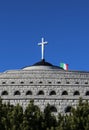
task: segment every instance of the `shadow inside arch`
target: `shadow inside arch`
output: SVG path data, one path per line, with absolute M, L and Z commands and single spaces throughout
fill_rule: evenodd
M 54 106 L 50 106 L 51 113 L 52 112 L 57 112 L 57 108 Z
M 67 113 L 71 112 L 71 108 L 73 108 L 71 106 L 67 106 L 65 109 L 65 113 Z

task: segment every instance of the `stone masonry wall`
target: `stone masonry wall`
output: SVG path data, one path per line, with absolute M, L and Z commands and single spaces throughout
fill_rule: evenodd
M 18 103 L 24 107 L 25 109 L 30 100 L 34 99 L 34 103 L 40 107 L 42 111 L 46 107 L 48 103 L 52 106 L 52 110 L 55 112 L 62 112 L 60 113 L 68 112 L 67 109 L 67 108 L 72 106 L 75 107 L 78 103 L 79 98 L 82 97 L 84 101 L 85 100 L 88 99 L 89 101 L 89 73 L 85 72 L 66 71 L 57 69 L 54 70 L 51 69 L 47 70 L 32 70 L 26 71 L 24 70 L 10 71 L 3 73 L 0 74 L 0 95 L 3 100 L 3 102 L 8 102 L 8 100 L 11 104 L 15 105 Z

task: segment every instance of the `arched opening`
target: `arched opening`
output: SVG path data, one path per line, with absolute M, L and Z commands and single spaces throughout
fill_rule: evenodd
M 61 84 L 61 82 L 59 81 L 56 83 Z
M 67 91 L 63 91 L 62 94 L 63 95 L 68 95 L 68 92 Z
M 13 82 L 12 80 L 11 84 L 15 84 L 14 80 Z
M 6 84 L 6 82 L 2 82 L 2 84 Z
M 79 84 L 79 82 L 75 82 L 75 84 Z
M 80 95 L 79 91 L 75 91 L 74 94 L 75 95 Z
M 48 94 L 51 95 L 56 95 L 56 92 L 54 91 L 52 91 Z
M 67 106 L 65 109 L 65 113 L 71 112 L 71 108 L 73 108 L 71 106 Z
M 88 84 L 88 82 L 85 82 L 85 84 Z
M 4 95 L 8 95 L 8 92 L 7 91 L 3 91 L 1 95 L 3 96 Z
M 51 113 L 52 112 L 57 112 L 57 108 L 54 106 L 50 106 Z
M 49 81 L 48 83 L 50 84 L 53 83 Z
M 86 94 L 84 95 L 89 96 L 89 91 L 86 91 Z
M 39 84 L 42 84 L 42 81 L 40 81 Z
M 33 84 L 33 81 L 30 81 L 30 84 Z
M 22 81 L 19 83 L 24 84 L 24 82 Z
M 41 90 L 40 90 L 37 95 L 44 95 L 44 92 Z
M 20 95 L 20 92 L 19 91 L 15 91 L 14 94 L 15 95 Z
M 70 84 L 69 80 L 68 82 L 67 80 L 66 84 Z
M 32 95 L 32 90 L 31 92 L 30 90 L 26 92 L 26 95 Z
M 57 112 L 57 108 L 53 105 L 48 104 L 45 108 L 44 111 L 45 115 L 47 113 L 53 112 Z

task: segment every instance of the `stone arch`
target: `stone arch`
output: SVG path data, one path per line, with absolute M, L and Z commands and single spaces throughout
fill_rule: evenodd
M 24 81 L 22 81 L 19 83 L 24 84 Z
M 67 91 L 63 91 L 62 94 L 63 95 L 68 95 L 68 92 Z
M 71 106 L 67 106 L 65 109 L 65 113 L 71 112 L 71 108 L 73 108 Z
M 53 112 L 57 112 L 57 108 L 53 105 L 48 104 L 45 108 L 44 111 L 45 112 L 47 111 L 50 112 L 48 111 Z
M 44 91 L 40 90 L 37 95 L 44 95 Z
M 56 95 L 56 93 L 53 89 L 52 91 L 50 91 L 49 95 Z
M 26 95 L 32 95 L 32 91 L 28 90 L 26 93 Z
M 86 94 L 84 95 L 89 96 L 89 91 L 86 91 Z
M 80 95 L 79 91 L 75 91 L 73 95 Z
M 52 112 L 57 112 L 57 108 L 54 106 L 50 106 L 51 113 Z
M 42 81 L 39 81 L 39 84 L 42 84 Z
M 20 90 L 19 92 L 18 90 L 14 92 L 14 95 L 21 95 Z
M 8 95 L 8 92 L 6 90 L 2 92 L 1 95 L 3 96 L 4 95 Z

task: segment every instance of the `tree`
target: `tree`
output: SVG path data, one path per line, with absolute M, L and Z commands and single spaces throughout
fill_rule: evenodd
M 24 113 L 23 127 L 23 130 L 42 130 L 42 123 L 41 125 L 42 121 L 42 113 L 39 108 L 38 106 L 34 105 L 34 101 L 30 101 L 30 102 L 27 107 Z
M 51 111 L 51 106 L 48 104 L 46 108 L 45 107 L 44 112 L 41 112 L 39 107 L 35 105 L 33 101 L 30 101 L 30 102 L 26 108 L 24 112 L 23 109 L 18 103 L 16 106 L 10 105 L 10 103 L 2 103 L 2 101 L 0 98 L 0 130 L 89 130 L 89 105 L 88 101 L 84 101 L 81 99 L 79 100 L 79 104 L 75 107 L 77 108 L 72 108 L 70 113 L 64 115 L 59 113 L 58 118 L 56 116 L 55 117 Z
M 76 130 L 76 129 L 80 130 L 84 130 L 89 129 L 89 105 L 88 101 L 83 102 L 82 98 L 81 100 L 80 98 L 79 103 L 76 108 L 75 110 L 73 107 L 72 111 L 72 115 L 73 121 L 75 127 L 73 128 Z
M 18 104 L 15 106 L 14 107 L 13 111 L 12 111 L 9 113 L 10 125 L 11 130 L 21 130 L 22 126 L 21 128 L 23 121 L 23 111 L 22 107 Z
M 0 130 L 5 130 L 5 122 L 3 121 L 4 119 L 4 113 L 3 108 L 2 99 L 0 97 Z
M 51 110 L 51 106 L 48 104 L 46 108 L 44 110 L 44 118 L 45 130 L 47 128 L 51 129 L 52 127 L 52 129 L 57 126 L 57 124 L 56 117 L 52 114 Z

